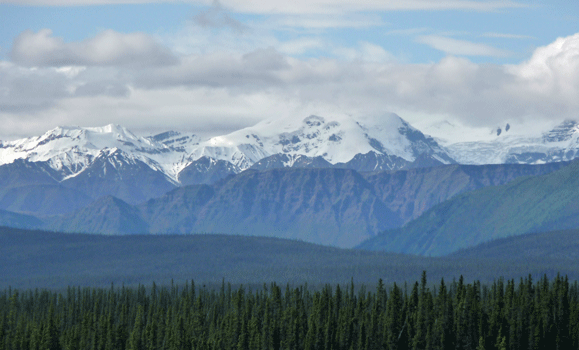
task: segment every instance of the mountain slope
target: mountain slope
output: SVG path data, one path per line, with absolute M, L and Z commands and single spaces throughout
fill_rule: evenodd
M 499 239 L 478 245 L 474 247 L 460 250 L 449 255 L 448 258 L 498 259 L 516 261 L 530 261 L 537 260 L 546 262 L 555 261 L 564 261 L 571 263 L 578 261 L 579 257 L 579 230 L 574 230 L 552 231 L 528 234 Z
M 178 181 L 182 186 L 197 184 L 210 184 L 218 181 L 230 175 L 239 173 L 241 170 L 237 167 L 229 162 L 222 160 L 217 160 L 204 156 L 190 163 L 181 170 L 178 175 Z
M 43 185 L 41 184 L 6 188 L 1 191 L 0 198 L 0 209 L 21 213 L 27 213 L 34 216 L 43 217 L 73 212 L 82 208 L 92 203 L 94 199 L 77 190 L 65 187 L 61 185 Z
M 213 196 L 201 207 L 193 208 L 182 220 L 174 220 L 174 214 L 170 211 L 182 211 L 183 201 L 177 194 L 181 194 L 190 189 L 179 189 L 164 197 L 147 202 L 144 207 L 147 213 L 163 211 L 164 215 L 153 215 L 152 233 L 168 232 L 175 233 L 204 232 L 222 232 L 298 239 L 339 246 L 351 246 L 370 236 L 381 228 L 399 224 L 398 220 L 373 193 L 372 187 L 356 172 L 349 170 L 317 169 L 274 169 L 262 172 L 248 171 L 231 178 L 220 185 Z
M 59 175 L 45 162 L 31 162 L 21 159 L 17 159 L 11 163 L 0 166 L 0 192 L 5 189 L 30 185 L 56 185 L 59 181 L 54 178 Z
M 491 186 L 469 193 L 465 193 L 434 207 L 400 229 L 385 232 L 361 244 L 358 248 L 434 256 L 444 255 L 460 249 L 498 238 L 534 232 L 579 228 L 579 161 L 574 161 L 570 165 L 550 174 L 537 177 L 524 177 L 502 186 Z
M 388 207 L 392 211 L 398 214 L 404 223 L 417 218 L 432 207 L 459 194 L 490 186 L 495 186 L 505 184 L 523 176 L 535 176 L 547 174 L 565 167 L 570 163 L 564 162 L 537 165 L 523 165 L 515 164 L 474 166 L 470 165 L 452 165 L 429 168 L 421 168 L 404 171 L 367 173 L 363 175 L 374 186 L 376 193 Z
M 105 149 L 98 154 L 84 170 L 75 176 L 68 178 L 60 182 L 63 186 L 77 190 L 95 199 L 109 195 L 117 197 L 131 204 L 141 203 L 151 198 L 158 197 L 177 187 L 163 172 L 153 169 L 141 160 L 123 152 L 117 149 L 113 150 Z
M 31 229 L 40 228 L 44 223 L 39 219 L 33 216 L 22 214 L 15 213 L 3 210 L 0 210 L 0 226 L 11 227 L 16 227 L 26 229 Z
M 61 217 L 54 218 L 46 223 L 43 227 L 55 231 L 80 232 L 93 232 L 108 235 L 131 234 L 148 233 L 148 226 L 145 220 L 141 217 L 141 213 L 135 208 L 127 203 L 117 198 L 110 196 L 105 196 L 74 213 Z

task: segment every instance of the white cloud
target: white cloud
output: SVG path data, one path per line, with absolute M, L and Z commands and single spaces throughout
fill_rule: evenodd
M 23 65 L 34 66 L 83 66 L 132 65 L 142 66 L 175 64 L 178 59 L 172 55 L 168 49 L 162 46 L 149 36 L 143 33 L 136 33 L 124 34 L 109 30 L 103 31 L 93 38 L 87 39 L 80 42 L 65 43 L 62 38 L 54 37 L 50 29 L 43 29 L 35 33 L 27 29 L 16 37 L 10 54 L 11 60 Z
M 522 35 L 503 33 L 499 33 L 489 32 L 481 35 L 481 37 L 497 38 L 514 39 L 538 39 L 535 37 L 526 35 Z
M 397 59 L 392 54 L 379 45 L 367 42 L 360 42 L 358 47 L 336 47 L 332 49 L 332 52 L 337 58 L 348 61 L 371 62 L 378 63 L 393 62 Z
M 508 51 L 503 50 L 484 44 L 471 42 L 469 41 L 455 39 L 437 35 L 417 36 L 416 41 L 427 45 L 451 55 L 480 56 L 504 57 L 511 55 Z
M 537 49 L 529 60 L 517 65 L 476 64 L 465 58 L 449 56 L 438 62 L 426 64 L 406 64 L 398 62 L 383 48 L 373 43 L 363 42 L 352 48 L 345 48 L 338 58 L 298 58 L 289 56 L 291 44 L 282 52 L 283 43 L 277 42 L 256 49 L 253 45 L 239 46 L 234 52 L 218 50 L 181 55 L 174 65 L 149 66 L 145 69 L 127 69 L 122 60 L 115 66 L 88 66 L 82 69 L 66 67 L 31 67 L 0 61 L 0 122 L 9 123 L 12 131 L 24 130 L 24 125 L 34 125 L 34 130 L 54 127 L 54 123 L 98 125 L 113 122 L 145 128 L 178 128 L 219 133 L 238 127 L 252 124 L 262 118 L 278 115 L 293 115 L 299 117 L 309 113 L 328 113 L 334 111 L 356 114 L 407 111 L 416 115 L 444 115 L 458 120 L 464 125 L 476 127 L 502 125 L 503 121 L 543 120 L 578 118 L 579 112 L 579 33 Z M 317 44 L 315 38 L 309 43 L 302 43 L 303 51 Z M 296 43 L 294 52 L 301 51 Z
M 527 7 L 528 6 L 517 1 L 507 0 L 499 1 L 463 0 L 356 0 L 299 0 L 289 1 L 255 0 L 251 1 L 243 0 L 223 0 L 219 2 L 226 8 L 239 12 L 269 14 L 301 14 L 324 13 L 328 14 L 343 13 L 354 11 L 365 11 L 420 10 L 445 10 L 452 9 L 482 11 L 494 11 L 507 8 Z M 174 0 L 0 0 L 0 3 L 40 6 L 56 6 L 118 4 L 125 4 L 174 2 Z M 212 0 L 184 0 L 188 3 L 210 5 Z
M 572 111 L 576 114 L 575 118 L 579 118 L 579 111 L 575 110 L 579 104 L 579 70 L 579 32 L 578 34 L 563 38 L 559 38 L 554 42 L 546 46 L 537 48 L 531 58 L 527 61 L 519 65 L 509 67 L 509 71 L 518 77 L 520 81 L 524 82 L 526 87 L 526 91 L 538 96 L 542 95 L 552 101 L 559 101 L 560 107 L 554 112 L 567 112 Z
M 286 54 L 293 55 L 300 55 L 305 53 L 311 50 L 318 50 L 326 47 L 328 45 L 319 38 L 315 38 L 311 37 L 309 38 L 302 38 L 294 40 L 290 40 L 282 43 L 279 46 L 279 51 Z

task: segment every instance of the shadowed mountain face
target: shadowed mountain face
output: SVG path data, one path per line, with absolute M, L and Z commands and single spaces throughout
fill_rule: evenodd
M 430 208 L 447 200 L 459 194 L 479 189 L 484 187 L 501 185 L 510 182 L 519 177 L 536 176 L 547 174 L 567 166 L 570 163 L 551 163 L 542 165 L 486 165 L 482 166 L 462 165 L 451 165 L 432 168 L 422 168 L 405 171 L 368 173 L 363 175 L 367 181 L 373 185 L 379 198 L 406 223 L 417 218 Z
M 114 196 L 132 204 L 140 203 L 151 198 L 157 197 L 162 195 L 176 187 L 163 172 L 156 171 L 140 160 L 132 159 L 122 152 L 117 150 L 113 152 L 104 152 L 97 157 L 84 171 L 73 177 L 67 179 L 61 182 L 63 186 L 81 191 L 92 198 L 98 198 L 109 195 Z
M 521 176 L 542 174 L 560 168 L 563 163 L 539 166 L 503 165 L 477 167 L 455 165 L 395 172 L 382 172 L 361 174 L 350 169 L 273 169 L 264 171 L 250 170 L 223 180 L 213 185 L 194 185 L 176 189 L 163 196 L 135 206 L 108 200 L 95 202 L 82 210 L 59 219 L 48 222 L 45 227 L 50 229 L 70 232 L 117 233 L 191 233 L 204 232 L 267 236 L 296 239 L 317 243 L 350 248 L 384 230 L 396 228 L 417 217 L 431 207 L 461 193 L 491 185 L 501 184 Z
M 501 186 L 493 186 L 457 196 L 430 209 L 421 216 L 400 229 L 385 232 L 363 243 L 360 248 L 365 249 L 438 256 L 494 239 L 534 232 L 579 228 L 579 162 L 575 161 L 568 166 L 550 174 L 534 177 L 523 177 Z
M 211 184 L 228 176 L 236 174 L 240 172 L 240 169 L 231 163 L 223 160 L 215 160 L 215 159 L 204 156 L 194 161 L 187 166 L 182 170 L 179 173 L 178 179 L 181 185 L 207 184 Z
M 63 186 L 56 179 L 55 171 L 44 162 L 33 163 L 22 160 L 17 160 L 12 163 L 0 167 L 0 209 L 8 210 L 13 212 L 28 213 L 39 216 L 59 214 L 65 212 L 71 212 L 90 204 L 94 199 L 77 190 Z
M 263 172 L 247 172 L 232 178 L 221 185 L 211 199 L 196 213 L 195 218 L 189 221 L 190 227 L 189 231 L 183 231 L 182 227 L 172 227 L 169 222 L 154 231 L 163 232 L 223 232 L 291 238 L 339 246 L 351 246 L 365 237 L 369 237 L 381 227 L 394 227 L 400 224 L 399 218 L 390 211 L 375 195 L 372 186 L 357 172 L 348 170 L 314 169 L 307 171 L 291 169 L 277 169 Z M 165 198 L 147 202 L 148 209 L 152 206 L 163 208 L 167 206 Z
M 133 228 L 142 227 L 142 232 L 161 233 L 178 233 L 209 232 L 267 236 L 297 239 L 339 246 L 352 246 L 371 236 L 376 232 L 387 227 L 397 227 L 402 223 L 374 193 L 373 187 L 356 171 L 341 169 L 313 169 L 306 171 L 295 169 L 276 169 L 262 172 L 247 171 L 215 186 L 201 185 L 179 188 L 158 199 L 154 199 L 136 207 L 110 200 L 96 202 L 78 212 L 61 220 L 54 221 L 49 228 L 57 230 L 91 232 L 113 232 L 115 228 L 121 233 L 129 233 Z M 148 228 L 141 223 L 148 222 Z
M 162 173 L 153 169 L 141 161 L 128 158 L 127 155 L 117 150 L 112 152 L 105 152 L 94 158 L 84 171 L 72 177 L 60 179 L 60 175 L 45 162 L 30 162 L 23 160 L 17 160 L 13 163 L 0 166 L 0 209 L 29 214 L 41 217 L 70 213 L 82 208 L 103 196 L 112 195 L 131 204 L 137 204 L 154 197 L 159 197 L 177 186 Z
M 47 226 L 51 228 L 67 227 L 69 232 L 84 232 L 86 227 L 90 227 L 92 232 L 97 232 L 101 234 L 112 235 L 134 234 L 148 232 L 148 225 L 142 218 L 141 214 L 136 208 L 117 198 L 110 196 L 104 196 L 90 205 L 77 211 L 75 215 L 53 218 Z

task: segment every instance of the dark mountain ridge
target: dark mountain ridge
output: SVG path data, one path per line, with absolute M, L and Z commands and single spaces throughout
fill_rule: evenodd
M 361 173 L 348 169 L 290 168 L 272 169 L 263 171 L 251 170 L 227 178 L 213 185 L 195 185 L 178 188 L 162 196 L 132 207 L 123 204 L 124 210 L 118 210 L 119 204 L 109 200 L 96 202 L 77 212 L 47 222 L 44 227 L 55 231 L 100 233 L 106 228 L 106 233 L 128 234 L 137 232 L 146 233 L 182 233 L 203 232 L 245 234 L 300 239 L 306 241 L 343 247 L 351 247 L 383 230 L 396 228 L 419 216 L 431 207 L 459 194 L 486 186 L 501 184 L 519 177 L 543 174 L 564 167 L 563 162 L 539 166 L 517 165 L 470 166 L 455 165 L 391 172 Z

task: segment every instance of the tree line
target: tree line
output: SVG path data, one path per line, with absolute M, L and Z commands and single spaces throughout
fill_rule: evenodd
M 353 283 L 309 289 L 307 285 L 282 287 L 272 282 L 256 289 L 222 283 L 221 288 L 198 287 L 192 281 L 184 285 L 137 287 L 86 288 L 72 287 L 60 292 L 45 290 L 5 290 L 0 293 L 0 350 L 21 350 L 92 349 L 96 350 L 203 349 L 389 349 L 396 350 L 419 349 L 579 349 L 579 286 L 577 282 L 570 283 L 567 277 L 558 276 L 551 281 L 545 276 L 535 283 L 530 276 L 519 281 L 498 279 L 493 284 L 466 283 L 462 277 L 447 284 L 443 279 L 437 284 L 428 285 L 425 272 L 421 280 L 411 284 L 385 286 L 380 279 L 375 289 L 367 291 L 365 287 L 356 288 Z

